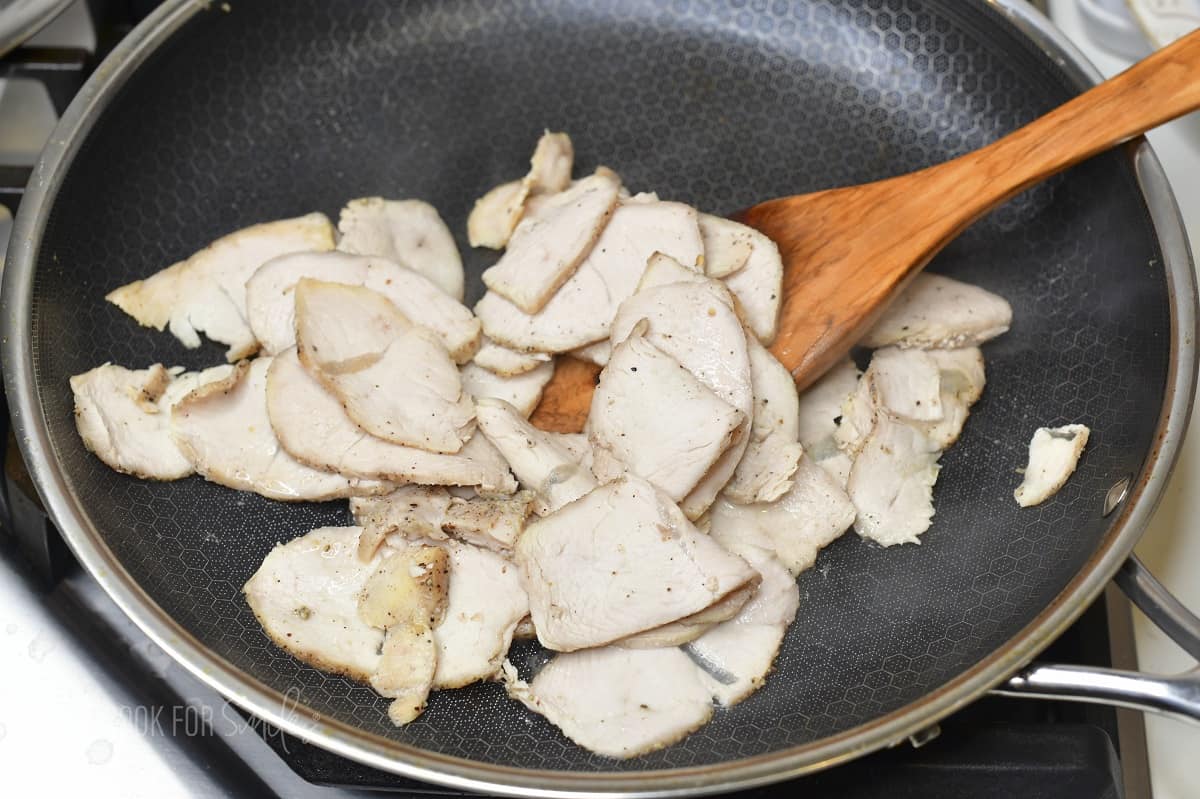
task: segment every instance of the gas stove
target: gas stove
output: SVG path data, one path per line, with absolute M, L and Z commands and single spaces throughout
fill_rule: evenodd
M 260 795 L 335 797 L 382 790 L 409 796 L 456 795 L 453 790 L 418 783 L 353 763 L 281 732 L 235 708 L 182 669 L 144 636 L 76 563 L 42 511 L 9 432 L 4 411 L 5 474 L 0 511 L 0 651 L 6 678 L 0 686 L 0 763 L 13 796 L 54 785 L 54 793 L 85 789 L 93 796 L 231 796 Z M 807 778 L 746 792 L 745 796 L 785 796 L 801 791 L 845 797 L 1123 797 L 1151 797 L 1145 728 L 1141 714 L 1098 706 L 988 697 L 895 748 Z M 0 205 L 15 214 L 42 139 L 103 55 L 155 4 L 146 0 L 79 0 L 48 31 L 0 61 Z M 1135 668 L 1134 625 L 1129 603 L 1112 588 L 1044 654 L 1054 662 Z M 0 239 L 8 236 L 0 208 Z

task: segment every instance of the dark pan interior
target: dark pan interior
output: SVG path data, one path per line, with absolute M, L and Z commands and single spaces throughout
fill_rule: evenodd
M 792 0 L 720 3 L 695 0 L 390 3 L 317 0 L 237 0 L 200 13 L 127 84 L 96 125 L 62 185 L 40 252 L 34 300 L 36 378 L 58 459 L 108 546 L 156 602 L 219 657 L 322 713 L 428 750 L 497 764 L 579 770 L 688 767 L 766 753 L 829 736 L 920 699 L 997 650 L 1041 611 L 1075 574 L 1106 533 L 1101 501 L 1112 482 L 1138 472 L 1152 443 L 1168 367 L 1168 300 L 1160 253 L 1126 153 L 1106 154 L 1017 199 L 968 231 L 934 262 L 933 269 L 979 284 L 1008 298 L 1016 311 L 1012 331 L 986 348 L 989 385 L 960 442 L 946 457 L 936 492 L 937 517 L 920 545 L 882 550 L 849 533 L 821 554 L 816 567 L 801 577 L 802 607 L 767 687 L 677 746 L 624 764 L 589 756 L 488 684 L 436 695 L 417 723 L 394 730 L 373 691 L 303 666 L 270 645 L 238 593 L 270 546 L 321 524 L 348 522 L 344 503 L 289 506 L 191 479 L 158 485 L 115 474 L 85 452 L 74 430 L 67 378 L 108 360 L 138 368 L 157 361 L 200 368 L 221 360 L 217 346 L 188 352 L 169 335 L 142 329 L 102 299 L 109 289 L 156 271 L 241 225 L 319 209 L 331 214 L 357 196 L 419 197 L 435 203 L 456 233 L 478 298 L 477 276 L 495 255 L 467 248 L 463 226 L 473 199 L 490 186 L 521 175 L 531 146 L 544 127 L 571 132 L 584 170 L 611 164 L 630 185 L 722 213 L 777 195 L 862 182 L 916 169 L 982 145 L 1066 100 L 1078 87 L 985 3 L 956 0 Z M 1024 511 L 1011 498 L 1034 427 L 1085 421 L 1095 433 L 1077 474 L 1054 500 Z M 518 666 L 531 667 L 541 655 L 527 647 L 513 652 Z

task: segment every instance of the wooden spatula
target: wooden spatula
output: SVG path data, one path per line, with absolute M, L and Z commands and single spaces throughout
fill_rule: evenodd
M 764 232 L 778 244 L 784 264 L 783 295 L 779 333 L 770 350 L 793 374 L 802 390 L 846 354 L 906 283 L 967 226 L 1009 198 L 1052 175 L 1161 124 L 1200 108 L 1200 31 L 1196 31 L 1020 129 L 979 150 L 917 172 L 868 184 L 774 199 L 749 208 L 733 218 Z M 563 358 L 531 420 L 540 428 L 563 432 L 580 432 L 586 419 L 598 370 L 597 366 Z

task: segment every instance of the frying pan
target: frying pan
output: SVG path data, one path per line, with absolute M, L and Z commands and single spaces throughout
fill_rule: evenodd
M 198 676 L 265 720 L 368 765 L 443 784 L 526 795 L 673 794 L 727 790 L 800 775 L 902 740 L 1002 683 L 1005 690 L 1101 698 L 1197 715 L 1196 684 L 1026 665 L 1091 602 L 1124 563 L 1162 490 L 1185 429 L 1195 382 L 1196 286 L 1178 215 L 1160 168 L 1144 140 L 1094 159 L 1010 202 L 955 241 L 931 267 L 1005 296 L 1014 308 L 1013 330 L 986 347 L 989 384 L 958 445 L 946 454 L 935 494 L 937 514 L 921 545 L 879 549 L 849 533 L 826 549 L 799 581 L 803 604 L 765 688 L 674 747 L 621 763 L 586 753 L 488 683 L 435 695 L 419 721 L 397 730 L 370 689 L 308 668 L 268 643 L 238 591 L 272 545 L 316 526 L 349 522 L 345 503 L 286 505 L 191 479 L 161 485 L 115 474 L 85 451 L 74 429 L 67 377 L 101 363 L 210 365 L 222 359 L 218 346 L 187 351 L 170 336 L 142 329 L 102 299 L 111 288 L 153 272 L 236 227 L 317 209 L 330 213 L 357 196 L 421 197 L 437 205 L 458 236 L 476 300 L 479 274 L 496 256 L 465 246 L 465 219 L 474 197 L 521 172 L 531 144 L 544 127 L 571 132 L 586 171 L 603 160 L 632 186 L 724 213 L 772 196 L 863 182 L 917 169 L 976 148 L 1064 102 L 1096 76 L 1044 19 L 1017 0 L 529 1 L 361 2 L 233 0 L 232 6 L 171 0 L 144 22 L 97 71 L 55 132 L 22 206 L 2 293 L 5 377 L 21 447 L 49 512 L 85 566 L 150 635 Z M 1078 471 L 1054 500 L 1028 510 L 1011 499 L 1034 427 L 1084 421 L 1095 431 Z M 1189 646 L 1187 615 L 1164 599 L 1152 607 Z M 526 674 L 547 656 L 524 643 L 510 654 Z M 1148 608 L 1157 588 L 1131 565 L 1126 574 Z

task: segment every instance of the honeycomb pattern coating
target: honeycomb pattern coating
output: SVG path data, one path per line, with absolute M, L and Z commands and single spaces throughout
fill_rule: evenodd
M 800 580 L 803 604 L 768 686 L 678 745 L 622 764 L 590 756 L 488 684 L 436 695 L 418 722 L 397 731 L 373 691 L 304 667 L 268 643 L 238 593 L 271 545 L 319 525 L 347 521 L 344 504 L 288 506 L 190 479 L 159 485 L 114 474 L 85 452 L 73 428 L 67 377 L 108 360 L 139 368 L 154 361 L 200 367 L 220 361 L 219 347 L 187 352 L 170 335 L 144 330 L 102 299 L 106 291 L 182 258 L 222 233 L 250 223 L 320 209 L 332 214 L 349 198 L 374 194 L 428 199 L 458 234 L 473 286 L 494 255 L 467 249 L 463 226 L 472 201 L 490 186 L 522 174 L 531 145 L 543 128 L 568 130 L 587 170 L 603 160 L 631 185 L 721 212 L 772 196 L 862 182 L 926 166 L 987 143 L 1072 96 L 1071 82 L 984 3 L 955 0 L 634 0 L 422 3 L 237 0 L 228 14 L 214 3 L 153 56 L 100 119 L 62 186 L 40 253 L 34 299 L 36 373 L 57 456 L 108 545 L 155 600 L 195 636 L 237 667 L 323 713 L 412 745 L 479 761 L 541 769 L 656 769 L 708 764 L 775 751 L 838 733 L 919 699 L 992 653 L 1041 611 L 1091 554 L 1108 529 L 1100 510 L 1108 486 L 1139 469 L 1152 441 L 1167 368 L 1167 294 L 1156 240 L 1125 153 L 1106 154 L 1016 199 L 973 227 L 938 258 L 933 269 L 986 286 L 1013 302 L 1013 331 L 987 347 L 989 385 L 959 445 L 947 455 L 936 493 L 937 517 L 920 545 L 881 550 L 850 534 L 832 545 Z M 1076 475 L 1053 501 L 1021 511 L 1010 496 L 1035 426 L 1085 421 L 1095 433 Z M 523 645 L 513 655 L 524 668 L 541 655 Z

